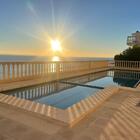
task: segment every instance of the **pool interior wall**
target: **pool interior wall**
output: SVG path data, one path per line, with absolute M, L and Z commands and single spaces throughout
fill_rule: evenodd
M 75 86 L 70 84 L 66 84 L 59 82 L 49 82 L 51 83 L 46 83 L 29 87 L 19 89 L 7 92 L 7 94 L 21 98 L 31 100 L 44 104 L 46 104 L 63 109 L 65 109 L 69 107 L 83 99 L 87 98 L 89 96 L 96 94 L 97 91 L 99 91 L 99 89 L 93 88 L 84 87 L 80 86 Z M 107 71 L 91 74 L 86 75 L 69 79 L 65 79 L 65 81 L 68 81 L 76 83 L 81 83 L 87 85 L 97 86 L 106 87 L 110 85 L 114 85 L 118 86 L 119 85 L 123 86 L 132 87 L 139 81 L 140 77 L 140 73 L 124 71 L 115 70 L 117 71 Z

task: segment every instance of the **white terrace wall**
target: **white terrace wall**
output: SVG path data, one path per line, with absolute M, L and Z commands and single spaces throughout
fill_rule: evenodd
M 40 78 L 45 78 L 46 81 L 51 81 L 60 79 L 73 77 L 75 76 L 79 76 L 85 74 L 91 73 L 104 70 L 109 69 L 109 62 L 107 61 L 61 61 L 59 62 L 0 62 L 0 83 L 1 83 L 26 80 Z
M 140 61 L 115 61 L 115 69 L 120 69 L 129 70 L 133 70 L 140 71 Z

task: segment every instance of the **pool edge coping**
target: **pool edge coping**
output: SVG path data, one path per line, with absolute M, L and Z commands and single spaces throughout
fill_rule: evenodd
M 62 122 L 63 124 L 68 126 L 71 127 L 73 126 L 86 116 L 91 112 L 95 110 L 109 98 L 119 90 L 120 88 L 116 86 L 110 86 L 100 91 L 97 91 L 95 95 L 92 95 L 76 103 L 66 109 L 61 109 L 48 105 L 38 103 L 24 99 L 20 99 L 20 98 L 9 95 L 7 95 L 0 93 L 0 103 L 2 103 L 11 106 L 9 107 L 14 107 L 19 109 L 25 111 L 35 114 L 35 116 L 38 115 L 47 118 L 57 121 Z

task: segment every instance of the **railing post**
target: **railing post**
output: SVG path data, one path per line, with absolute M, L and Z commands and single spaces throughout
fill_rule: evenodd
M 19 64 L 17 62 L 16 66 L 17 64 L 17 71 L 16 69 L 17 74 L 16 72 L 16 77 L 18 80 L 19 76 Z
M 8 80 L 10 80 L 10 63 L 7 64 L 8 72 Z
M 3 70 L 3 80 L 7 79 L 6 78 L 5 73 L 6 75 L 5 70 L 5 64 L 2 64 Z
M 36 64 L 32 63 L 31 66 L 32 64 L 32 76 L 34 76 L 34 69 L 35 71 L 34 65 Z
M 35 76 L 37 76 L 37 63 L 35 63 Z
M 15 65 L 16 64 L 12 63 L 12 79 L 15 79 Z
M 29 62 L 28 64 L 28 77 L 32 76 L 31 75 L 31 66 L 30 68 L 31 64 Z
M 60 63 L 58 62 L 56 62 L 56 72 L 57 82 L 60 78 Z
M 21 63 L 21 68 L 20 66 L 21 70 L 20 72 L 22 73 L 20 74 L 21 76 L 22 79 L 24 75 L 23 74 L 23 63 Z

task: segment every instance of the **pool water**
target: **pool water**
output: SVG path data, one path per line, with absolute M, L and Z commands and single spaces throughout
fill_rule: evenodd
M 76 86 L 69 84 L 63 83 L 59 82 L 54 82 L 37 85 L 30 87 L 23 88 L 7 92 L 6 93 L 17 97 L 35 101 L 43 104 L 46 104 L 63 109 L 65 109 L 72 105 L 89 96 L 96 94 L 97 91 L 101 90 L 101 89 L 86 87 L 80 86 Z M 69 82 L 78 83 L 86 85 L 97 86 L 102 87 L 106 87 L 110 85 L 119 85 L 129 87 L 134 87 L 139 80 L 140 78 L 140 73 L 136 72 L 116 71 L 105 71 L 99 73 L 86 75 L 84 76 L 74 78 L 65 80 L 65 82 Z
M 99 90 L 99 89 L 88 88 L 86 87 L 77 86 L 63 91 L 58 92 L 58 94 L 53 94 L 49 96 L 43 97 L 36 100 L 35 101 L 40 103 L 47 104 L 63 109 L 65 109 L 70 106 L 78 102 L 83 99 L 84 99 L 89 96 L 94 94 L 95 92 Z
M 86 83 L 89 85 L 97 85 L 103 87 L 105 87 L 109 85 L 116 85 L 117 87 L 117 85 L 121 86 L 130 87 L 134 87 L 135 85 L 139 80 L 133 79 L 127 79 L 119 78 L 113 79 L 113 77 L 103 77 L 105 78 L 101 78 L 97 80 Z

